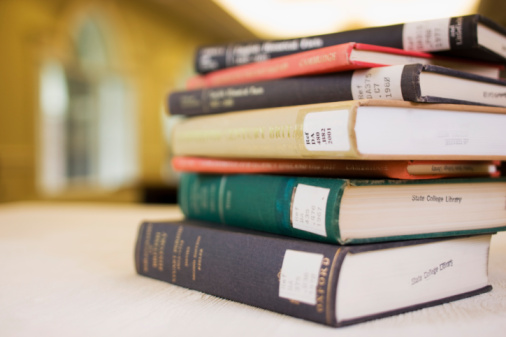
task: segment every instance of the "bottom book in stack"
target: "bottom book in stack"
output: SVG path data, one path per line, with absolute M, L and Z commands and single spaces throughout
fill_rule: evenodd
M 179 188 L 179 203 L 187 220 L 173 223 L 147 222 L 141 225 L 136 248 L 137 273 L 209 294 L 304 319 L 334 326 L 346 325 L 444 303 L 491 290 L 488 279 L 488 252 L 492 233 L 505 229 L 506 219 L 506 179 L 484 178 L 425 180 L 359 180 L 247 174 L 229 175 L 212 175 L 183 173 Z
M 137 272 L 143 275 L 220 297 L 304 319 L 334 326 L 346 325 L 435 305 L 482 293 L 491 290 L 487 276 L 488 254 L 491 235 L 468 236 L 439 239 L 410 240 L 349 246 L 342 246 L 291 238 L 204 222 L 187 220 L 180 222 L 146 222 L 140 227 L 135 256 Z

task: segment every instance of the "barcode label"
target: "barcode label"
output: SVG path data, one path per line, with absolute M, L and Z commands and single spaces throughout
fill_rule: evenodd
M 286 250 L 280 275 L 279 297 L 312 305 L 316 305 L 317 301 L 317 289 L 319 274 L 324 256 L 320 254 L 291 250 Z
M 299 184 L 296 188 L 291 209 L 291 216 L 293 229 L 294 228 L 302 230 L 323 236 L 327 236 L 325 223 L 327 202 L 330 189 L 301 184 Z
M 315 112 L 309 113 L 305 116 L 303 126 L 305 148 L 310 151 L 348 151 L 350 148 L 348 133 L 348 124 L 349 110 L 333 110 L 331 111 Z
M 399 65 L 397 66 L 393 66 L 374 68 L 354 71 L 351 82 L 352 96 L 354 100 L 363 99 L 378 99 L 399 100 L 403 100 L 401 85 L 401 78 L 404 67 L 404 65 Z
M 422 51 L 437 51 L 450 49 L 450 41 L 449 34 L 450 18 L 442 18 L 444 19 L 413 22 L 408 22 L 404 24 L 403 31 L 403 49 L 407 50 Z

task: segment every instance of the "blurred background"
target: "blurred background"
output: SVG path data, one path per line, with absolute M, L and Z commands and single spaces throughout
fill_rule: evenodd
M 0 0 L 0 203 L 23 200 L 63 200 L 159 203 L 172 203 L 176 201 L 177 176 L 170 170 L 168 133 L 170 126 L 166 105 L 167 94 L 172 90 L 183 89 L 185 81 L 194 74 L 194 51 L 199 45 L 263 38 L 284 38 L 329 33 L 342 30 L 475 13 L 482 13 L 506 27 L 506 1 L 502 0 L 312 0 L 183 0 Z

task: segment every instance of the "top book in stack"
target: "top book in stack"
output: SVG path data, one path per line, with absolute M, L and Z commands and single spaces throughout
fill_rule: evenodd
M 489 19 L 478 14 L 464 16 L 448 17 L 439 19 L 365 28 L 322 35 L 281 40 L 241 42 L 224 45 L 205 46 L 197 50 L 195 63 L 196 71 L 200 73 L 205 73 L 221 69 L 254 62 L 262 61 L 307 50 L 345 43 L 351 41 L 408 50 L 429 52 L 449 56 L 453 56 L 491 62 L 506 63 L 506 29 Z

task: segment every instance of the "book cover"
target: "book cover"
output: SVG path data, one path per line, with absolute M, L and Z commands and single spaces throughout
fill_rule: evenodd
M 497 78 L 501 66 L 475 63 L 459 59 L 441 59 L 430 54 L 352 42 L 340 44 L 293 54 L 265 61 L 218 70 L 208 74 L 191 77 L 187 82 L 187 89 L 196 89 L 206 87 L 212 87 L 270 80 L 289 77 L 329 73 L 366 68 L 417 63 L 438 65 L 478 74 Z
M 145 222 L 140 226 L 135 252 L 135 263 L 137 272 L 142 275 L 216 296 L 295 317 L 333 326 L 342 326 L 440 304 L 491 290 L 487 274 L 487 263 L 490 236 L 455 238 L 447 240 L 415 240 L 391 243 L 345 247 L 287 238 L 219 226 L 210 226 L 205 223 L 186 220 L 177 223 L 157 222 Z
M 394 99 L 415 102 L 439 103 L 478 104 L 494 106 L 506 106 L 506 81 L 481 76 L 433 65 L 411 64 L 380 67 L 322 75 L 295 77 L 260 82 L 172 92 L 168 97 L 168 109 L 170 114 L 191 116 L 226 112 L 296 105 L 364 99 Z
M 487 18 L 478 14 L 452 17 L 383 26 L 371 27 L 316 36 L 303 37 L 294 39 L 240 42 L 224 45 L 205 46 L 198 49 L 195 55 L 195 70 L 200 73 L 205 73 L 239 65 L 262 61 L 296 53 L 303 51 L 335 45 L 352 41 L 401 49 L 435 53 L 457 57 L 474 59 L 491 62 L 506 63 L 506 29 L 498 24 Z
M 506 108 L 457 104 L 437 104 L 415 103 L 393 100 L 357 100 L 252 110 L 186 118 L 174 125 L 171 140 L 173 156 L 195 156 L 233 158 L 282 159 L 347 159 L 390 160 L 506 160 L 506 138 L 503 133 L 506 128 Z
M 430 179 L 460 177 L 498 177 L 500 173 L 499 168 L 500 162 L 496 161 L 402 161 L 347 160 L 311 160 L 251 159 L 188 157 L 173 157 L 171 161 L 174 170 L 178 172 L 189 172 L 215 174 L 279 174 L 290 175 L 369 179 L 378 178 L 403 179 Z
M 180 181 L 178 201 L 184 215 L 190 218 L 306 239 L 342 244 L 413 239 L 411 238 L 450 236 L 484 232 L 494 232 L 506 229 L 506 210 L 503 203 L 506 198 L 506 181 L 501 178 L 438 179 L 434 180 L 355 180 L 332 178 L 251 174 L 222 175 L 183 173 Z

